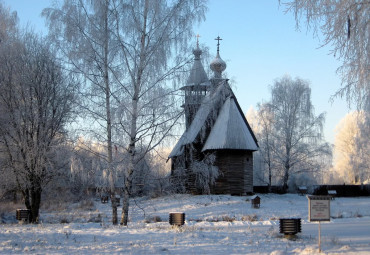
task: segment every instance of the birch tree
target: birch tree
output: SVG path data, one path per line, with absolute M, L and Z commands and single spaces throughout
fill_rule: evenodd
M 132 177 L 138 163 L 145 155 L 159 144 L 168 134 L 175 122 L 180 116 L 177 103 L 174 96 L 174 90 L 167 85 L 188 60 L 188 41 L 193 36 L 192 31 L 193 24 L 202 19 L 205 11 L 204 0 L 191 1 L 183 0 L 168 1 L 162 0 L 143 0 L 141 1 L 122 1 L 116 5 L 117 14 L 115 35 L 119 43 L 121 57 L 123 61 L 122 67 L 127 75 L 121 84 L 125 88 L 126 96 L 125 100 L 121 104 L 121 110 L 120 127 L 124 134 L 123 138 L 127 141 L 130 158 L 126 169 L 123 205 L 120 223 L 126 226 L 128 221 L 129 202 L 132 186 Z
M 188 58 L 188 41 L 192 36 L 191 32 L 193 24 L 202 19 L 205 11 L 204 0 L 188 1 L 183 0 L 169 1 L 160 0 L 126 1 L 105 0 L 91 2 L 66 0 L 64 7 L 44 10 L 44 14 L 49 21 L 49 26 L 57 41 L 62 45 L 65 38 L 68 44 L 66 48 L 61 47 L 69 58 L 76 56 L 76 63 L 67 63 L 79 70 L 89 82 L 95 84 L 117 102 L 114 116 L 108 114 L 109 107 L 101 101 L 96 101 L 100 107 L 96 114 L 97 119 L 105 120 L 108 128 L 108 122 L 116 121 L 119 125 L 110 128 L 122 136 L 114 142 L 121 146 L 125 146 L 130 156 L 128 162 L 122 162 L 126 167 L 124 197 L 121 224 L 127 225 L 127 218 L 132 185 L 133 174 L 138 167 L 140 161 L 168 135 L 173 125 L 180 116 L 174 90 L 168 86 L 174 79 L 177 72 L 181 71 Z M 100 17 L 86 15 L 92 13 L 104 13 L 104 6 L 108 8 L 108 20 Z M 113 91 L 112 86 L 107 89 L 106 84 L 112 85 L 113 81 L 119 85 L 118 89 Z M 108 62 L 103 57 L 106 51 L 104 45 L 108 45 Z M 94 98 L 101 98 L 104 93 L 98 95 L 97 91 Z M 106 29 L 100 29 L 102 23 L 107 24 Z M 64 9 L 67 4 L 71 8 Z M 95 5 L 101 6 L 96 10 Z M 102 113 L 104 106 L 106 112 Z M 108 143 L 108 156 L 110 147 Z M 92 6 L 91 10 L 86 6 Z M 108 38 L 109 42 L 103 41 Z M 108 102 L 105 95 L 105 102 Z M 79 57 L 82 61 L 78 62 Z
M 112 222 L 114 225 L 118 223 L 115 180 L 115 166 L 116 164 L 113 153 L 113 135 L 112 111 L 114 110 L 113 101 L 114 96 L 118 97 L 119 93 L 114 85 L 114 65 L 118 64 L 114 42 L 112 38 L 113 18 L 112 1 L 108 0 L 98 0 L 94 1 L 84 0 L 64 0 L 62 6 L 55 5 L 53 8 L 47 8 L 43 10 L 43 16 L 47 19 L 49 30 L 49 36 L 53 38 L 53 41 L 58 48 L 62 58 L 66 61 L 65 65 L 74 73 L 79 74 L 85 85 L 81 92 L 81 101 L 82 117 L 86 124 L 80 123 L 84 135 L 91 139 L 96 139 L 100 142 L 106 144 L 106 150 L 101 153 L 94 153 L 107 162 L 107 170 L 109 174 L 109 191 L 111 196 L 112 206 Z
M 331 54 L 342 62 L 342 66 L 337 69 L 342 78 L 342 88 L 335 94 L 341 96 L 346 96 L 348 102 L 357 103 L 359 108 L 364 108 L 364 104 L 369 103 L 366 99 L 370 97 L 370 46 L 369 42 L 370 34 L 370 2 L 366 0 L 308 0 L 304 1 L 298 0 L 282 1 L 286 4 L 287 10 L 294 13 L 298 28 L 302 20 L 306 23 L 308 29 L 312 29 L 315 35 L 323 34 L 323 45 L 327 45 L 332 48 Z
M 288 188 L 289 177 L 294 173 L 298 173 L 318 171 L 320 166 L 317 159 L 323 154 L 329 153 L 329 148 L 327 144 L 323 142 L 322 130 L 325 118 L 324 112 L 316 116 L 314 113 L 314 108 L 311 101 L 311 92 L 308 82 L 298 78 L 294 80 L 285 75 L 282 79 L 276 80 L 271 90 L 271 99 L 266 105 L 273 117 L 273 127 L 269 131 L 273 142 L 270 146 L 276 159 L 276 169 L 281 171 L 283 187 Z
M 363 146 L 357 146 L 361 143 L 357 142 L 363 136 L 360 136 L 361 131 L 361 127 L 365 120 L 364 111 L 359 112 L 355 111 L 348 114 L 340 121 L 336 128 L 336 132 L 334 148 L 334 169 L 338 176 L 339 176 L 346 182 L 353 184 L 359 184 L 369 180 L 370 179 L 369 162 L 368 156 L 369 154 L 369 147 L 365 144 L 361 144 Z
M 0 47 L 1 55 L 9 49 L 10 41 L 14 41 L 9 39 L 15 36 L 18 30 L 18 18 L 16 12 L 11 12 L 9 8 L 8 8 L 0 1 Z M 0 177 L 1 183 L 0 181 L 2 191 L 14 190 L 15 192 L 16 187 L 13 176 L 7 171 L 2 167 L 0 170 Z M 6 160 L 3 156 L 3 152 L 4 152 L 2 143 L 0 146 L 0 165 L 6 165 Z M 3 63 L 1 61 L 0 66 L 0 73 L 2 68 Z M 7 124 L 0 122 L 0 127 Z M 5 110 L 1 108 L 0 110 L 0 114 Z
M 31 221 L 35 223 L 38 221 L 42 190 L 45 185 L 53 176 L 53 170 L 55 166 L 55 156 L 59 145 L 63 143 L 65 135 L 65 126 L 70 120 L 72 107 L 74 100 L 74 92 L 75 84 L 62 71 L 51 50 L 47 41 L 29 32 L 25 32 L 21 34 L 16 34 L 8 38 L 0 44 L 0 107 L 1 111 L 0 120 L 0 139 L 6 163 L 3 167 L 14 176 L 18 189 L 22 192 L 26 206 L 31 212 Z
M 268 183 L 269 190 L 271 190 L 274 164 L 274 154 L 273 148 L 275 147 L 274 134 L 273 136 L 274 128 L 274 115 L 270 110 L 268 105 L 264 104 L 258 104 L 258 114 L 257 112 L 258 118 L 257 122 L 259 128 L 257 134 L 260 147 L 260 154 L 265 165 L 267 167 Z
M 18 28 L 18 20 L 17 13 L 15 12 L 10 12 L 10 9 L 5 7 L 0 1 L 0 44 L 5 42 L 7 38 L 17 32 Z
M 343 63 L 336 71 L 341 75 L 342 83 L 342 87 L 336 92 L 335 96 L 346 97 L 348 103 L 357 105 L 357 109 L 365 111 L 365 119 L 369 118 L 370 112 L 370 46 L 369 42 L 370 34 L 370 1 L 366 0 L 308 0 L 304 1 L 296 0 L 286 1 L 287 10 L 294 13 L 298 28 L 303 19 L 309 29 L 312 29 L 315 35 L 323 34 L 323 46 L 327 45 L 332 48 L 331 54 Z M 362 166 L 370 165 L 364 161 L 368 156 L 369 149 L 367 143 L 370 127 L 370 121 L 364 121 L 359 123 L 362 128 L 356 140 L 358 144 L 357 147 L 361 149 L 364 153 L 362 157 Z M 361 162 L 357 159 L 356 162 Z
M 360 132 L 356 139 L 357 154 L 354 158 L 354 164 L 356 165 L 360 175 L 359 181 L 364 182 L 370 182 L 370 145 L 369 141 L 370 133 L 370 96 L 367 100 L 366 107 L 365 109 L 361 111 L 363 119 L 358 122 Z

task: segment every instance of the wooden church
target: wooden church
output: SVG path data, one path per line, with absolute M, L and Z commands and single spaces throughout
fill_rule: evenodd
M 179 192 L 187 192 L 195 194 L 211 193 L 216 194 L 246 195 L 253 192 L 253 152 L 259 149 L 257 141 L 226 78 L 223 78 L 222 72 L 226 69 L 226 64 L 221 58 L 219 52 L 219 36 L 218 38 L 216 58 L 211 62 L 210 67 L 214 74 L 213 78 L 209 79 L 202 65 L 200 57 L 202 52 L 197 41 L 197 47 L 193 50 L 194 62 L 189 77 L 185 86 L 181 88 L 184 92 L 185 96 L 184 108 L 186 129 L 168 157 L 171 159 L 171 180 Z

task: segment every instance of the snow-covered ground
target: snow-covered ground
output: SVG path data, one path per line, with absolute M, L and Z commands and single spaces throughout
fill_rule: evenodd
M 111 215 L 110 203 L 101 205 L 100 201 L 86 202 L 71 205 L 59 211 L 41 211 L 41 223 L 37 225 L 9 223 L 0 225 L 0 254 L 157 254 L 318 254 L 318 224 L 307 222 L 308 202 L 306 197 L 293 194 L 280 195 L 268 194 L 261 196 L 261 209 L 251 208 L 249 197 L 243 197 L 220 195 L 205 196 L 173 195 L 153 199 L 141 198 L 131 201 L 129 227 L 115 226 L 110 225 Z M 359 198 L 341 198 L 331 201 L 331 222 L 321 224 L 322 249 L 325 254 L 370 254 L 370 196 Z M 302 217 L 302 232 L 293 240 L 286 239 L 279 232 L 279 219 L 283 217 Z M 168 222 L 168 214 L 173 211 L 186 213 L 186 221 L 184 227 L 171 227 Z M 11 218 L 5 215 L 5 221 L 12 222 Z

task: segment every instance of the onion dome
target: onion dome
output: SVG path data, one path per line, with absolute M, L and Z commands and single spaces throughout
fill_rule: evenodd
M 226 68 L 226 63 L 220 58 L 219 53 L 218 51 L 215 59 L 213 59 L 210 65 L 211 70 L 214 72 L 214 78 L 222 78 L 222 73 Z
M 214 72 L 214 78 L 218 79 L 222 78 L 222 73 L 226 68 L 226 64 L 221 58 L 219 54 L 219 41 L 222 40 L 219 36 L 214 40 L 218 40 L 217 49 L 217 54 L 215 58 L 216 59 L 213 59 L 210 65 L 211 70 Z

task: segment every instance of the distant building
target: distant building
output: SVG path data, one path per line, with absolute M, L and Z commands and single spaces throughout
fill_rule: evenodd
M 171 170 L 171 180 L 180 191 L 196 194 L 204 193 L 242 195 L 253 192 L 253 152 L 259 149 L 256 138 L 251 129 L 227 80 L 221 76 L 226 67 L 226 63 L 220 58 L 219 49 L 219 36 L 218 39 L 216 58 L 211 62 L 210 67 L 215 76 L 209 80 L 200 59 L 202 53 L 197 42 L 197 48 L 193 50 L 194 62 L 189 77 L 185 86 L 181 88 L 185 93 L 185 100 L 184 104 L 186 129 L 168 157 L 172 159 Z M 212 182 L 214 176 L 218 177 Z M 215 175 L 218 169 L 219 175 Z

